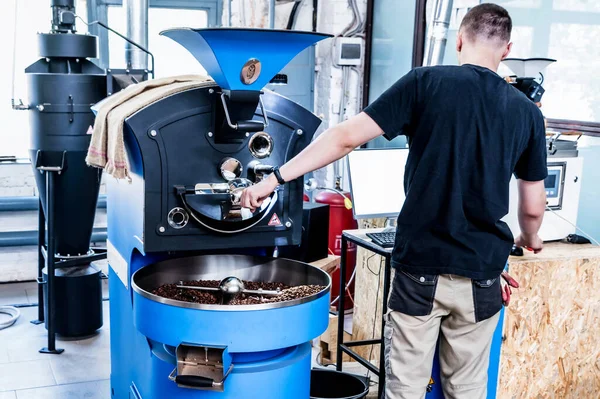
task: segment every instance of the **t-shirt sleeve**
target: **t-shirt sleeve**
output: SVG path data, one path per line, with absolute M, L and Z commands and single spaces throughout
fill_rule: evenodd
M 536 110 L 528 144 L 518 161 L 515 168 L 515 176 L 519 179 L 530 181 L 539 181 L 543 180 L 548 176 L 547 165 L 547 154 L 545 130 L 543 117 L 540 111 Z
M 400 135 L 410 135 L 409 128 L 413 119 L 413 115 L 417 99 L 417 72 L 413 70 L 401 78 L 370 105 L 364 109 L 364 112 L 372 118 L 383 131 L 386 139 L 391 140 Z

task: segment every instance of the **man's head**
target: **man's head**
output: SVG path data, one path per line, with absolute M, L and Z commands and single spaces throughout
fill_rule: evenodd
M 456 45 L 460 64 L 467 63 L 479 63 L 489 67 L 494 66 L 493 70 L 496 70 L 501 60 L 507 57 L 511 49 L 512 45 L 510 41 L 512 28 L 512 20 L 507 10 L 495 4 L 485 3 L 472 8 L 465 16 L 462 21 L 457 37 L 457 41 Z

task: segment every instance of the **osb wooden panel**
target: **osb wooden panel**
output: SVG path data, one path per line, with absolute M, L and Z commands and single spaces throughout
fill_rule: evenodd
M 506 308 L 505 329 L 506 339 L 502 347 L 501 376 L 498 395 L 499 399 L 567 398 L 600 399 L 600 248 L 589 245 L 577 245 L 553 243 L 547 245 L 542 253 L 535 255 L 527 252 L 523 258 L 510 258 L 510 272 L 521 284 L 522 289 L 514 290 L 510 307 Z M 376 303 L 378 284 L 382 284 L 382 275 L 376 276 L 366 267 L 377 273 L 381 262 L 378 256 L 371 257 L 372 253 L 359 249 L 357 255 L 357 268 L 354 315 L 353 320 L 353 340 L 380 338 L 382 288 Z M 355 348 L 358 353 L 378 364 L 380 346 L 374 346 L 371 353 L 371 347 Z M 376 323 L 373 335 L 373 318 Z
M 505 328 L 506 339 L 502 347 L 501 370 L 498 398 L 600 398 L 600 248 L 589 246 L 575 246 L 567 244 L 551 244 L 539 255 L 528 254 L 523 258 L 510 258 L 511 273 L 523 287 L 514 293 L 512 304 L 506 309 Z
M 359 247 L 358 246 L 357 253 L 353 320 L 352 335 L 352 339 L 356 341 L 372 339 L 381 337 L 381 333 L 383 294 L 383 273 L 384 262 L 383 258 Z M 375 365 L 378 365 L 379 353 L 380 348 L 378 344 L 372 346 L 356 347 L 352 348 L 359 354 L 367 359 L 371 359 Z M 360 222 L 359 228 L 368 228 L 383 227 L 386 219 L 372 219 Z

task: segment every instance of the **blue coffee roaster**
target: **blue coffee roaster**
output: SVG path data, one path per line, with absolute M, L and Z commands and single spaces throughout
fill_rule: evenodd
M 173 29 L 162 33 L 190 51 L 214 79 L 213 83 L 165 97 L 143 108 L 124 121 L 124 138 L 131 178 L 130 182 L 107 179 L 108 244 L 111 338 L 111 393 L 113 399 L 140 399 L 309 398 L 311 365 L 311 340 L 325 332 L 328 322 L 330 278 L 325 272 L 301 262 L 264 256 L 277 247 L 300 244 L 302 225 L 303 178 L 296 179 L 280 188 L 252 215 L 238 207 L 241 189 L 257 182 L 305 148 L 321 122 L 315 115 L 288 99 L 263 89 L 293 57 L 305 48 L 328 36 L 319 34 L 287 31 L 242 29 Z M 243 280 L 280 282 L 290 285 L 321 285 L 324 289 L 308 297 L 276 303 L 246 305 L 199 304 L 164 298 L 153 293 L 160 285 L 193 280 L 219 280 L 232 276 Z

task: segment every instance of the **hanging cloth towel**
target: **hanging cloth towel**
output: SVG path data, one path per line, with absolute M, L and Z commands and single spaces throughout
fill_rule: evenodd
M 200 87 L 213 86 L 215 82 L 207 76 L 195 75 L 183 75 L 146 81 L 132 85 L 97 104 L 97 113 L 93 129 L 92 136 L 86 159 L 86 163 L 90 166 L 102 168 L 110 175 L 118 179 L 126 179 L 130 180 L 129 169 L 123 137 L 123 128 L 125 120 L 139 110 L 165 97 L 181 92 Z

